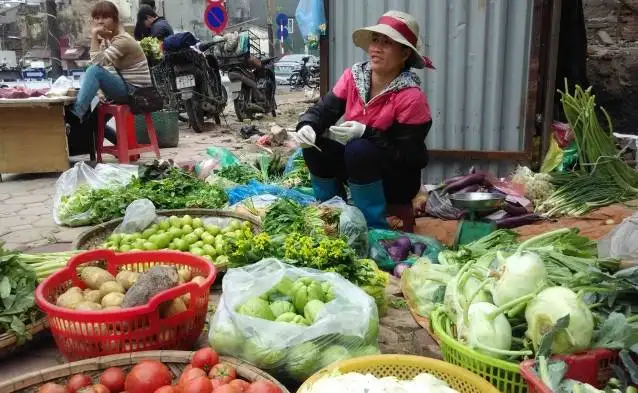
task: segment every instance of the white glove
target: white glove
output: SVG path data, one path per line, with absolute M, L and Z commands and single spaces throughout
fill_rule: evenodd
M 354 121 L 347 121 L 338 126 L 331 126 L 329 130 L 329 139 L 331 139 L 345 145 L 353 139 L 361 138 L 365 131 L 367 125 Z
M 303 125 L 296 133 L 294 139 L 299 143 L 302 148 L 307 148 L 315 146 L 316 138 L 316 133 L 313 128 L 309 125 Z

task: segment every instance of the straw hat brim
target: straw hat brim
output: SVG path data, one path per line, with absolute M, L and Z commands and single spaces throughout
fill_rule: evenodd
M 355 45 L 367 51 L 369 45 L 372 41 L 373 32 L 385 35 L 394 41 L 403 45 L 411 49 L 413 53 L 408 60 L 409 65 L 414 68 L 420 69 L 425 68 L 426 65 L 424 60 L 418 49 L 413 45 L 402 35 L 392 28 L 386 25 L 378 24 L 379 25 L 370 26 L 358 29 L 353 32 L 353 41 Z

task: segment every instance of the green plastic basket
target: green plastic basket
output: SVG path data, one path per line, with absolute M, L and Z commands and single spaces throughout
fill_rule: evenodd
M 462 367 L 484 378 L 494 385 L 500 392 L 515 393 L 528 393 L 528 386 L 521 374 L 519 364 L 500 360 L 478 352 L 470 348 L 459 342 L 449 335 L 447 327 L 451 326 L 452 322 L 444 312 L 436 310 L 430 315 L 430 322 L 435 335 L 439 338 L 441 352 L 445 361 Z

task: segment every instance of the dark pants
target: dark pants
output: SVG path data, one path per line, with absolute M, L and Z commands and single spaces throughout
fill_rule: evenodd
M 402 167 L 390 161 L 382 150 L 366 139 L 354 139 L 344 146 L 339 143 L 326 138 L 318 138 L 316 144 L 323 151 L 321 152 L 314 148 L 307 148 L 303 150 L 304 159 L 312 175 L 322 178 L 335 178 L 344 183 L 348 181 L 357 184 L 367 184 L 382 180 L 384 188 L 384 193 L 388 204 L 406 204 L 411 202 L 418 192 L 421 184 L 421 170 Z

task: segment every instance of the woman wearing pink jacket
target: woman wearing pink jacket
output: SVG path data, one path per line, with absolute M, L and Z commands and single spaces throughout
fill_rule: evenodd
M 345 197 L 345 185 L 348 184 L 354 204 L 363 212 L 370 228 L 386 228 L 388 213 L 403 220 L 403 231 L 412 232 L 414 223 L 411 202 L 418 192 L 421 184 L 421 172 L 428 162 L 425 140 L 432 123 L 428 101 L 421 89 L 419 77 L 410 71 L 411 68 L 433 68 L 430 61 L 419 52 L 419 27 L 414 17 L 403 12 L 391 11 L 383 15 L 376 25 L 356 30 L 352 35 L 355 45 L 367 51 L 369 61 L 355 64 L 344 72 L 331 91 L 314 106 L 302 115 L 297 128 L 296 138 L 301 145 L 305 161 L 311 173 L 316 198 L 323 202 L 337 195 Z M 344 123 L 336 125 L 343 116 Z

